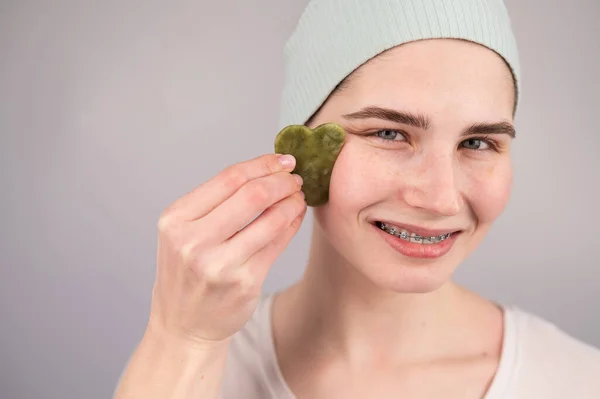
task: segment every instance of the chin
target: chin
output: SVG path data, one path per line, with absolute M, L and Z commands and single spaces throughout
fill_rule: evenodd
M 396 261 L 382 261 L 375 263 L 370 263 L 366 264 L 362 262 L 355 266 L 360 274 L 378 288 L 397 293 L 428 293 L 436 291 L 450 281 L 454 269 L 449 262 L 439 261 L 427 264 L 412 265 Z
M 467 247 L 470 242 L 470 234 L 461 234 L 450 241 L 452 245 L 444 254 L 436 257 L 428 257 L 408 256 L 395 250 L 381 239 L 378 231 L 369 231 L 367 235 L 362 236 L 360 240 L 355 241 L 353 245 L 343 245 L 349 262 L 358 274 L 375 286 L 383 290 L 399 293 L 428 293 L 436 291 L 449 282 L 468 251 Z M 352 244 L 348 236 L 341 239 L 337 239 L 338 243 L 345 242 Z

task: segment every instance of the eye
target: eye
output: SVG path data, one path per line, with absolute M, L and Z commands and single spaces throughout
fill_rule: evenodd
M 378 138 L 385 141 L 406 141 L 406 137 L 401 133 L 395 130 L 388 129 L 384 129 L 376 132 L 374 135 Z
M 490 145 L 486 140 L 478 138 L 473 138 L 465 140 L 461 143 L 463 147 L 464 147 L 471 150 L 486 150 L 490 149 Z

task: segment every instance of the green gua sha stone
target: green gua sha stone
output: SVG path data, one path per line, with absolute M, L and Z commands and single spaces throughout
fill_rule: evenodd
M 334 164 L 340 152 L 345 140 L 346 134 L 342 127 L 334 123 L 326 123 L 312 129 L 302 125 L 290 125 L 282 129 L 275 138 L 275 152 L 281 154 L 292 154 L 296 159 L 296 166 L 292 172 L 301 176 L 303 180 L 302 190 L 305 195 L 305 199 L 308 206 L 317 206 L 325 204 L 329 198 L 329 189 L 330 179 Z

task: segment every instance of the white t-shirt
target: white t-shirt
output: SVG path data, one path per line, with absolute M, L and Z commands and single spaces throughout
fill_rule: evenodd
M 600 350 L 570 336 L 549 322 L 515 307 L 503 307 L 505 316 L 503 346 L 498 370 L 484 399 L 600 399 Z M 244 328 L 233 337 L 227 361 L 226 370 L 219 399 L 296 399 L 282 377 L 275 354 L 271 326 L 271 309 L 273 294 L 263 295 L 254 315 Z

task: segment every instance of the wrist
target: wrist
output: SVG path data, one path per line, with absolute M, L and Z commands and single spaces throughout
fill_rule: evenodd
M 189 354 L 193 356 L 199 356 L 203 357 L 213 355 L 217 356 L 226 352 L 229 345 L 230 339 L 216 341 L 204 339 L 168 329 L 158 323 L 152 322 L 148 324 L 144 335 L 143 340 L 158 349 L 160 348 Z
M 117 398 L 144 398 L 149 399 L 171 397 L 169 398 L 217 397 L 226 363 L 228 345 L 226 341 L 213 342 L 191 339 L 156 326 L 148 326 L 140 342 L 131 359 L 118 391 Z

